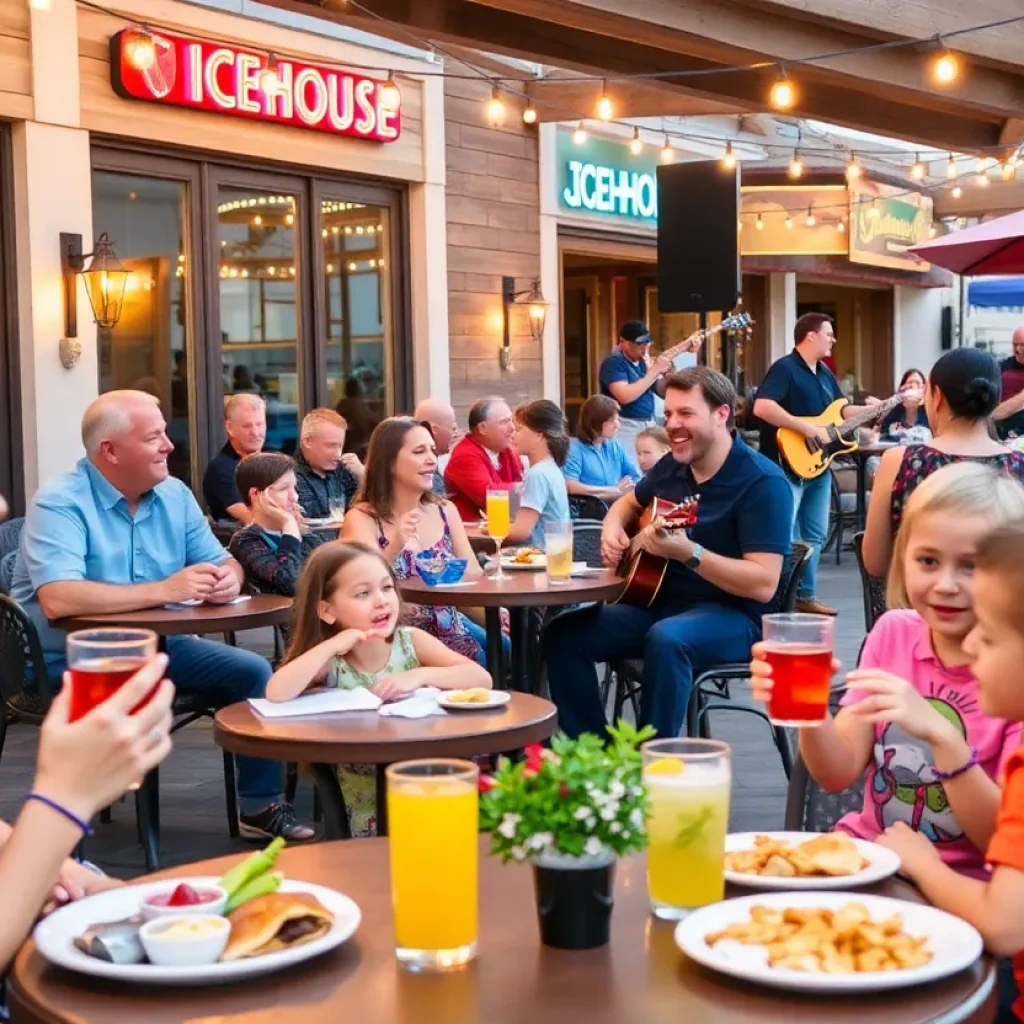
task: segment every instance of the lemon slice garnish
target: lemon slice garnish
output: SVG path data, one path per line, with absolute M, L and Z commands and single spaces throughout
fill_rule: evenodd
M 684 763 L 680 759 L 662 758 L 646 766 L 645 773 L 655 775 L 678 775 L 683 773 L 685 769 Z

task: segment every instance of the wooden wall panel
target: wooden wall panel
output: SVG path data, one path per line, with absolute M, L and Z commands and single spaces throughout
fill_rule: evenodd
M 19 0 L 4 0 L 0 5 L 0 116 L 13 119 L 30 119 L 33 115 L 30 37 L 30 13 L 28 4 Z
M 513 369 L 503 372 L 498 363 L 501 340 L 501 275 L 516 275 L 520 289 L 540 274 L 538 149 L 536 129 L 523 125 L 514 99 L 506 96 L 507 116 L 502 128 L 488 127 L 484 117 L 491 86 L 483 82 L 449 79 L 445 82 L 449 312 L 449 323 L 452 400 L 461 422 L 475 398 L 491 394 L 502 394 L 513 406 L 542 396 L 542 347 L 530 336 L 525 311 L 513 309 L 511 319 Z

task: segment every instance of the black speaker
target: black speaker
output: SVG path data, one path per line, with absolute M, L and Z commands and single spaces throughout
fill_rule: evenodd
M 942 351 L 949 350 L 953 347 L 954 333 L 953 308 L 950 306 L 943 306 L 941 312 L 941 326 L 940 330 L 941 346 Z
M 731 310 L 737 303 L 741 289 L 738 222 L 740 193 L 738 170 L 725 170 L 717 160 L 658 166 L 657 171 L 658 199 L 658 308 L 663 313 Z

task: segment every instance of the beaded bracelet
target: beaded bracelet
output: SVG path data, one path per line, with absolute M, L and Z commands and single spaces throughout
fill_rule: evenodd
M 82 831 L 84 836 L 92 836 L 93 831 L 89 823 L 81 819 L 71 811 L 50 798 L 38 793 L 30 793 L 25 798 L 26 802 L 34 800 L 39 802 L 57 812 L 73 823 Z
M 933 767 L 933 772 L 936 778 L 942 781 L 948 781 L 957 778 L 979 764 L 979 759 L 977 750 L 972 747 L 968 761 L 960 767 L 949 772 L 945 772 Z

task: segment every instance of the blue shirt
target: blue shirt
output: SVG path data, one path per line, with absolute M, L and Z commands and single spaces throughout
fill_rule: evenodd
M 544 522 L 571 519 L 565 480 L 553 458 L 548 458 L 527 468 L 523 478 L 523 489 L 520 506 L 537 512 L 540 516 L 528 539 L 529 545 L 544 550 Z
M 617 439 L 599 439 L 594 445 L 575 438 L 570 441 L 568 457 L 562 472 L 566 478 L 588 486 L 615 487 L 625 476 L 637 480 L 642 476 L 636 464 Z
M 846 399 L 833 373 L 823 361 L 819 360 L 814 372 L 796 349 L 779 359 L 772 365 L 756 391 L 755 400 L 761 398 L 773 400 L 793 416 L 818 416 L 837 399 Z M 760 428 L 760 453 L 774 462 L 779 462 L 780 454 L 776 439 L 776 427 L 762 421 Z
M 676 461 L 671 453 L 664 456 L 635 488 L 634 495 L 638 503 L 647 507 L 656 496 L 677 503 L 698 493 L 697 522 L 687 531 L 690 537 L 709 551 L 727 558 L 739 559 L 749 553 L 789 554 L 791 547 L 793 501 L 790 486 L 782 470 L 736 437 L 729 454 L 716 474 L 698 485 L 689 466 Z M 675 560 L 671 560 L 658 601 L 686 605 L 713 603 L 737 607 L 757 622 L 763 614 L 777 609 L 779 595 L 772 601 L 764 604 L 728 594 Z
M 37 491 L 28 508 L 10 593 L 35 623 L 48 664 L 64 660 L 65 632 L 50 627 L 37 598 L 37 589 L 51 582 L 83 581 L 127 585 L 162 581 L 189 565 L 205 562 L 219 565 L 230 556 L 214 536 L 192 492 L 178 478 L 168 478 L 142 497 L 132 518 L 125 497 L 86 459 L 80 460 L 74 470 L 49 482 Z
M 648 368 L 645 362 L 635 363 L 629 360 L 619 348 L 602 361 L 599 373 L 600 392 L 615 399 L 609 387 L 612 383 L 623 382 L 630 384 L 642 379 L 646 375 Z M 653 386 L 634 401 L 624 404 L 620 403 L 620 413 L 623 418 L 642 420 L 653 420 L 655 407 Z

